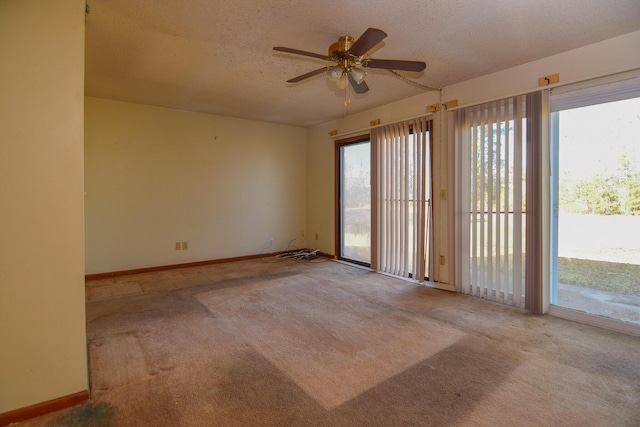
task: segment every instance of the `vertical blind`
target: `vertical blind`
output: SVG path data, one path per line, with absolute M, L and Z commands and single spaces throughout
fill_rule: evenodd
M 428 229 L 430 187 L 427 182 L 429 167 L 429 121 L 425 117 L 405 122 L 394 124 L 373 129 L 371 134 L 372 152 L 372 241 L 372 266 L 374 270 L 423 281 L 426 274 L 427 233 Z
M 532 304 L 537 303 L 536 292 L 540 289 L 538 265 L 539 235 L 538 187 L 539 137 L 539 109 L 540 92 L 514 97 L 450 112 L 448 123 L 454 136 L 456 151 L 456 285 L 461 292 L 515 306 L 536 309 Z

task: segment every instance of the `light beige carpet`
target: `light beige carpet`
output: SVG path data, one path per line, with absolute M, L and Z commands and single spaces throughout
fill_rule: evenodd
M 365 300 L 328 280 L 320 281 L 301 274 L 262 282 L 236 289 L 225 289 L 206 292 L 196 297 L 224 324 L 225 329 L 241 338 L 290 378 L 327 410 L 331 410 L 446 348 L 464 337 L 464 333 L 433 319 L 415 316 L 393 307 L 385 308 Z
M 87 405 L 24 422 L 22 426 L 394 426 L 638 426 L 640 418 L 640 342 L 638 338 L 546 316 L 535 315 L 468 296 L 436 290 L 337 263 L 302 264 L 291 261 L 257 260 L 108 279 L 88 283 L 87 327 L 92 399 Z

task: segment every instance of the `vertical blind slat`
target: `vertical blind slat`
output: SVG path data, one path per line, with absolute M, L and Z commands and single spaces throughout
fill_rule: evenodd
M 404 144 L 403 148 L 404 164 L 404 175 L 403 184 L 404 188 L 402 192 L 404 212 L 402 224 L 404 230 L 402 234 L 404 251 L 403 252 L 403 259 L 402 276 L 408 277 L 410 271 L 409 264 L 408 265 L 410 254 L 410 232 L 409 225 L 410 201 L 409 173 L 410 175 L 409 162 L 410 155 L 409 138 L 409 128 L 408 124 L 404 124 Z
M 420 200 L 418 200 L 419 190 L 421 185 L 420 176 L 420 156 L 421 154 L 418 148 L 422 142 L 422 137 L 420 121 L 416 120 L 412 124 L 415 130 L 414 135 L 415 143 L 411 146 L 412 152 L 412 157 L 414 160 L 414 169 L 415 177 L 419 179 L 413 182 L 413 185 L 410 191 L 410 198 L 412 201 L 410 204 L 412 211 L 411 217 L 416 218 L 421 217 L 420 212 Z M 418 259 L 421 255 L 419 250 L 420 238 L 419 239 L 420 224 L 414 223 L 411 232 L 412 232 L 411 241 L 414 245 L 409 252 L 413 254 L 410 265 L 410 270 L 414 272 L 416 278 L 421 277 Z
M 385 205 L 387 213 L 385 221 L 387 232 L 387 247 L 393 247 L 393 243 L 391 239 L 392 232 L 391 227 L 393 223 L 392 211 L 393 207 L 391 202 L 393 199 L 392 184 L 393 186 L 393 165 L 390 160 L 393 158 L 393 141 L 390 141 L 387 145 L 387 156 L 385 161 L 387 168 L 386 184 L 387 188 L 386 201 Z M 391 263 L 391 259 L 392 253 L 389 251 L 385 251 L 386 259 L 385 265 L 389 266 Z M 387 134 L 385 140 L 389 141 L 389 131 L 388 129 L 384 132 Z
M 493 226 L 494 216 L 493 212 L 495 211 L 493 203 L 494 187 L 494 177 L 493 173 L 494 157 L 493 143 L 495 134 L 494 130 L 495 116 L 495 103 L 491 103 L 488 112 L 488 118 L 487 129 L 488 133 L 487 140 L 487 214 L 487 227 L 486 231 L 487 235 L 486 249 L 487 253 L 487 277 L 486 286 L 487 298 L 495 300 L 495 285 L 493 273 Z
M 471 212 L 472 237 L 471 242 L 472 246 L 471 265 L 472 272 L 471 291 L 471 295 L 476 295 L 476 286 L 479 286 L 478 270 L 478 231 L 477 227 L 478 219 L 477 209 L 478 205 L 478 183 L 477 179 L 478 171 L 478 130 L 480 126 L 478 119 L 478 111 L 473 111 L 471 130 L 472 133 L 471 138 L 472 148 L 470 152 L 470 160 L 472 164 L 472 170 L 471 183 L 472 189 Z
M 518 307 L 521 305 L 522 295 L 522 194 L 522 178 L 523 172 L 522 151 L 522 120 L 523 114 L 521 100 L 517 99 L 514 106 L 515 113 L 514 122 L 514 186 L 513 190 L 514 204 L 513 258 L 513 289 L 514 305 Z
M 419 131 L 417 135 L 418 139 L 416 145 L 416 162 L 419 167 L 416 172 L 418 177 L 417 182 L 419 186 L 415 189 L 414 197 L 416 200 L 416 205 L 417 209 L 414 218 L 414 225 L 417 225 L 416 246 L 414 264 L 414 271 L 418 273 L 416 279 L 421 281 L 426 275 L 426 259 L 425 255 L 426 235 L 427 224 L 429 219 L 426 213 L 425 197 L 426 175 L 425 161 L 426 143 L 425 133 L 427 132 L 427 124 L 425 118 L 421 118 L 416 123 L 419 127 Z
M 469 114 L 461 110 L 456 112 L 456 123 L 454 136 L 460 138 L 462 146 L 460 155 L 461 163 L 458 171 L 461 177 L 459 185 L 460 200 L 460 204 L 458 208 L 460 212 L 458 216 L 460 224 L 460 237 L 458 247 L 458 264 L 461 270 L 458 274 L 461 280 L 458 288 L 464 293 L 468 293 L 468 286 L 471 282 L 471 261 L 466 250 L 462 256 L 461 252 L 464 248 L 469 249 L 468 242 L 471 241 L 471 224 L 467 212 L 471 202 L 470 186 L 472 185 L 471 175 L 471 169 L 469 164 L 472 160 L 471 149 L 471 136 L 472 132 L 467 132 L 467 129 L 474 129 L 470 122 Z
M 478 215 L 479 219 L 476 225 L 478 232 L 478 263 L 477 267 L 478 271 L 478 282 L 477 286 L 478 292 L 478 296 L 482 297 L 485 277 L 484 276 L 484 220 L 484 179 L 480 178 L 478 181 Z M 479 176 L 483 178 L 485 171 L 485 153 L 483 141 L 485 134 L 485 130 L 484 126 L 485 122 L 484 111 L 479 111 L 478 119 L 479 117 L 478 146 L 480 151 Z
M 495 290 L 496 288 L 496 300 L 504 303 L 504 299 L 505 293 L 503 287 L 503 262 L 501 250 L 502 234 L 502 229 L 501 225 L 502 219 L 502 215 L 500 212 L 504 210 L 502 203 L 501 185 L 504 177 L 500 167 L 502 163 L 502 146 L 503 124 L 505 123 L 504 110 L 504 101 L 500 101 L 498 105 L 497 116 L 497 133 L 496 156 L 496 169 L 498 172 L 496 178 L 496 231 L 495 236 L 497 269 Z
M 393 241 L 392 254 L 393 254 L 392 269 L 392 274 L 398 274 L 398 259 L 399 247 L 398 243 L 399 233 L 399 208 L 398 197 L 399 193 L 398 184 L 398 177 L 400 173 L 400 165 L 396 162 L 392 162 L 393 167 L 392 186 L 393 190 L 392 201 L 393 205 L 392 216 L 393 232 L 392 237 Z M 393 143 L 394 159 L 398 159 L 399 155 L 399 147 L 400 143 L 396 128 L 396 134 L 393 139 Z
M 379 146 L 376 135 L 374 136 L 377 130 L 372 130 L 371 139 L 371 155 L 370 159 L 371 183 L 371 242 L 375 242 L 378 241 L 379 231 L 379 211 L 374 207 L 378 206 L 379 191 L 379 174 L 378 163 L 379 157 L 377 153 Z M 375 270 L 379 267 L 379 251 L 377 245 L 371 244 L 371 268 Z
M 504 213 L 505 223 L 504 241 L 505 253 L 507 257 L 505 261 L 505 290 L 504 301 L 508 302 L 509 298 L 509 294 L 512 294 L 513 290 L 512 280 L 509 274 L 509 263 L 508 259 L 509 237 L 511 232 L 510 225 L 510 212 L 512 212 L 512 205 L 510 201 L 510 179 L 506 178 L 505 181 L 505 209 Z M 513 117 L 512 118 L 513 107 L 512 100 L 508 100 L 507 104 L 505 107 L 507 117 L 505 124 L 505 172 L 506 170 L 509 177 L 512 163 L 511 160 L 511 137 L 512 133 L 510 127 Z

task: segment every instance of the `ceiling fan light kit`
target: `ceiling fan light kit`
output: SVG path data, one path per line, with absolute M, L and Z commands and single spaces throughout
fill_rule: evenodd
M 385 69 L 394 72 L 394 70 L 423 72 L 427 65 L 421 61 L 414 61 L 379 59 L 374 59 L 366 54 L 388 35 L 383 31 L 375 28 L 369 28 L 356 40 L 350 36 L 343 36 L 336 42 L 329 46 L 328 55 L 324 55 L 285 47 L 273 47 L 276 51 L 300 55 L 333 62 L 338 65 L 324 67 L 287 80 L 288 83 L 296 83 L 311 77 L 327 72 L 330 79 L 335 81 L 338 87 L 346 90 L 350 84 L 354 91 L 359 94 L 366 93 L 369 89 L 364 79 L 367 73 L 362 68 Z

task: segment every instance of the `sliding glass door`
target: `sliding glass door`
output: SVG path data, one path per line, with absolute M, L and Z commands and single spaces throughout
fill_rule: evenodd
M 633 324 L 640 326 L 640 97 L 605 102 L 597 96 L 598 90 L 593 95 L 572 100 L 571 95 L 560 96 L 551 118 L 552 130 L 552 152 L 557 162 L 554 166 L 554 202 L 557 207 L 553 224 L 552 255 L 552 284 L 551 303 L 559 307 Z M 609 88 L 600 92 L 611 94 L 615 88 Z
M 343 143 L 339 143 L 337 148 L 338 164 L 338 233 L 337 237 L 339 258 L 367 265 L 371 264 L 371 145 L 368 138 Z
M 368 266 L 378 271 L 423 282 L 428 276 L 430 240 L 430 206 L 431 184 L 430 178 L 431 120 L 423 117 L 372 129 L 370 135 L 336 141 L 336 251 L 338 258 Z

